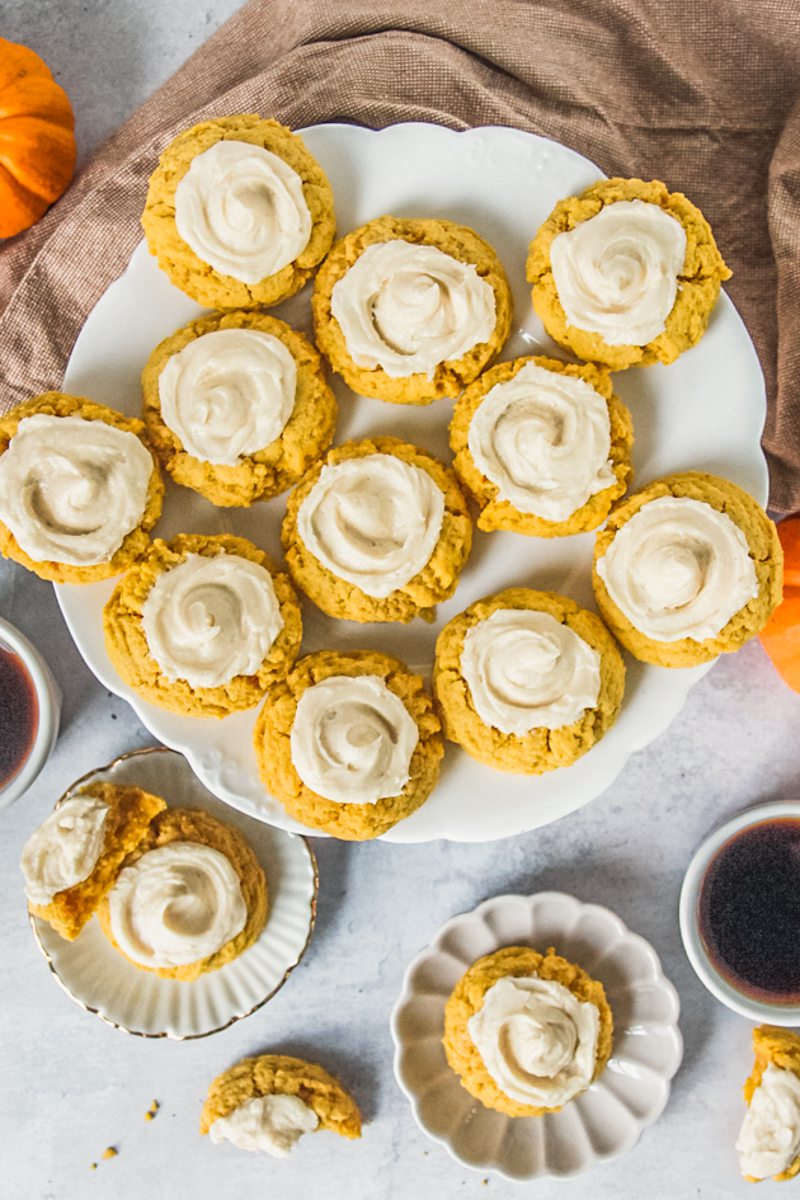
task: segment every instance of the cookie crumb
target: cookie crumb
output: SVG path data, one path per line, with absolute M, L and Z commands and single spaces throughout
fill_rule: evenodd
M 98 1165 L 97 1162 L 92 1162 L 90 1165 L 90 1170 L 96 1170 Z
M 112 1146 L 108 1146 L 103 1153 L 102 1158 L 106 1160 L 110 1159 L 118 1155 L 119 1152 L 116 1147 Z
M 150 1107 L 147 1111 L 144 1116 L 145 1121 L 152 1121 L 157 1114 L 160 1108 L 160 1102 L 157 1100 L 153 1100 Z

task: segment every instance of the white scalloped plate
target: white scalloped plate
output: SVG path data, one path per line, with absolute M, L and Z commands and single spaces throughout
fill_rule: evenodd
M 123 1032 L 153 1038 L 194 1039 L 216 1033 L 259 1009 L 278 991 L 301 958 L 309 942 L 315 921 L 318 878 L 315 857 L 306 838 L 278 830 L 234 811 L 203 788 L 180 753 L 162 748 L 153 748 L 130 753 L 74 782 L 62 799 L 94 780 L 139 786 L 166 799 L 171 806 L 199 807 L 242 831 L 264 869 L 269 889 L 269 910 L 266 925 L 258 940 L 234 961 L 193 981 L 175 981 L 138 970 L 111 946 L 93 917 L 74 942 L 63 940 L 44 920 L 30 916 L 34 937 L 59 985 L 77 1004 Z
M 631 1149 L 645 1127 L 657 1119 L 667 1103 L 672 1079 L 682 1061 L 683 1045 L 678 1025 L 678 994 L 664 975 L 654 949 L 609 910 L 557 891 L 496 897 L 447 922 L 434 942 L 410 964 L 390 1022 L 395 1043 L 394 1071 L 400 1087 L 409 1098 L 417 1124 L 463 1165 L 519 1181 L 548 1176 L 571 1176 Z M 446 1061 L 442 1042 L 445 1004 L 457 981 L 475 960 L 503 946 L 527 944 L 543 952 L 550 945 L 603 983 L 615 1022 L 613 1054 L 598 1081 L 559 1112 L 538 1118 L 512 1118 L 482 1106 L 464 1089 Z
M 471 225 L 494 245 L 508 271 L 517 319 L 501 358 L 530 353 L 562 353 L 549 339 L 532 311 L 524 271 L 528 241 L 558 199 L 580 191 L 603 175 L 591 162 L 554 142 L 510 128 L 484 128 L 457 133 L 434 125 L 404 124 L 376 132 L 353 126 L 323 125 L 302 131 L 307 144 L 331 178 L 341 233 L 382 214 L 447 217 Z M 765 502 L 768 475 L 759 442 L 766 412 L 763 379 L 751 341 L 730 300 L 723 293 L 703 341 L 674 364 L 618 373 L 614 385 L 633 413 L 636 438 L 633 457 L 638 484 L 679 469 L 706 469 L 729 477 Z M 668 671 L 630 661 L 623 713 L 603 741 L 573 767 L 533 778 L 497 773 L 450 745 L 441 780 L 429 802 L 383 836 L 393 842 L 492 840 L 542 826 L 582 806 L 609 787 L 630 756 L 665 731 L 682 706 L 690 687 L 709 667 Z M 330 619 L 306 603 L 303 652 L 326 648 L 377 648 L 396 655 L 427 675 L 437 634 L 443 624 L 475 599 L 514 584 L 562 591 L 592 608 L 590 573 L 593 535 L 548 540 L 476 531 L 474 549 L 454 598 L 439 607 L 435 624 L 365 625 Z M 105 652 L 100 614 L 114 584 L 110 581 L 86 586 L 57 585 L 58 600 L 80 653 L 103 685 L 126 699 L 157 739 L 183 752 L 206 787 L 236 808 L 285 829 L 302 829 L 260 785 L 251 740 L 256 710 L 219 720 L 179 716 L 143 701 L 120 681 Z M 64 389 L 104 402 L 131 415 L 141 412 L 140 372 L 154 344 L 202 310 L 168 282 L 141 244 L 124 275 L 109 288 L 89 317 L 74 348 L 65 376 Z M 452 405 L 442 400 L 422 409 L 355 397 L 337 378 L 334 385 L 342 406 L 336 439 L 393 433 L 451 461 L 446 432 Z M 159 533 L 234 531 L 280 556 L 279 527 L 285 506 L 284 497 L 243 510 L 219 510 L 193 493 L 169 482 Z M 309 288 L 273 311 L 299 328 L 310 330 Z

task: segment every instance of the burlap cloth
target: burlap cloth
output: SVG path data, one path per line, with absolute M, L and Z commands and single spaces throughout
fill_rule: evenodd
M 52 211 L 35 228 L 4 246 L 0 259 L 0 413 L 31 394 L 59 386 L 70 350 L 88 313 L 110 282 L 120 274 L 141 234 L 139 220 L 149 175 L 162 148 L 180 129 L 208 116 L 243 111 L 272 114 L 293 127 L 340 119 L 375 127 L 406 120 L 432 121 L 456 128 L 485 124 L 511 125 L 553 138 L 588 156 L 609 174 L 663 179 L 671 189 L 685 191 L 709 217 L 734 276 L 727 286 L 757 346 L 767 383 L 769 414 L 764 440 L 771 467 L 771 505 L 784 513 L 800 506 L 800 0 L 349 0 L 250 0 L 102 148 Z

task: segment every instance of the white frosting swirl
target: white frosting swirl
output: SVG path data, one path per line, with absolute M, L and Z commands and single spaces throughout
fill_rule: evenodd
M 150 652 L 167 679 L 184 679 L 194 688 L 219 686 L 239 675 L 256 674 L 284 624 L 271 575 L 263 566 L 237 555 L 224 553 L 211 557 L 189 553 L 183 562 L 158 576 L 142 607 L 142 623 Z
M 517 977 L 505 976 L 494 983 L 485 994 L 482 1006 L 467 1022 L 468 1032 L 494 1082 L 506 1096 L 522 1104 L 540 1107 L 560 1107 L 588 1087 L 594 1074 L 599 1025 L 599 1011 L 593 1003 L 581 1001 L 560 983 L 535 977 Z
M 276 273 L 296 259 L 307 246 L 312 228 L 312 218 L 304 196 L 301 176 L 279 156 L 257 145 L 233 140 L 221 140 L 194 158 L 175 191 L 175 220 L 177 231 L 196 256 L 222 274 L 252 285 Z
M 159 377 L 158 384 L 162 420 L 179 439 L 185 451 L 200 461 L 235 466 L 245 457 L 263 449 L 280 437 L 293 410 L 295 402 L 297 369 L 293 355 L 280 339 L 260 330 L 239 328 L 211 331 L 192 341 L 168 360 Z
M 332 676 L 308 688 L 299 699 L 290 737 L 292 762 L 302 782 L 316 794 L 337 803 L 367 804 L 400 794 L 410 778 L 410 762 L 419 739 L 419 729 L 401 699 L 390 690 L 380 676 L 363 675 L 359 676 Z
M 686 252 L 686 234 L 681 222 L 655 204 L 638 200 L 614 202 L 571 230 L 555 235 L 550 248 L 551 267 L 558 297 L 570 326 L 600 335 L 608 345 L 646 345 L 665 330 L 666 319 L 674 306 Z
M 188 841 L 175 841 L 145 852 L 133 865 L 121 871 L 108 897 L 110 926 L 114 939 L 125 954 L 136 963 L 153 968 L 167 968 L 191 964 L 214 954 L 245 927 L 247 912 L 238 875 L 226 855 L 208 845 Z
M 460 359 L 475 346 L 488 341 L 495 329 L 496 305 L 492 286 L 480 277 L 474 265 L 461 262 L 433 246 L 396 240 L 369 245 L 347 272 L 332 287 L 331 312 L 341 328 L 350 357 L 359 367 L 379 368 L 395 379 L 422 373 L 432 378 L 439 363 Z
M 534 514 L 548 521 L 565 521 L 593 495 L 612 485 L 616 480 L 609 456 L 611 440 L 609 412 L 605 399 L 583 379 L 551 371 L 529 362 L 511 379 L 492 386 L 473 415 L 468 432 L 468 448 L 478 470 L 498 488 L 497 499 L 508 501 L 520 512 Z
M 743 606 L 758 595 L 758 581 L 745 534 L 728 516 L 704 502 L 689 498 L 666 496 L 650 500 L 619 529 L 605 554 L 597 560 L 596 569 L 614 603 L 638 631 L 658 642 L 674 642 L 687 637 L 698 642 L 716 636 Z
M 478 716 L 486 724 L 506 733 L 521 736 L 536 728 L 556 729 L 572 724 L 597 703 L 600 687 L 600 655 L 572 630 L 545 612 L 521 609 L 498 609 L 467 631 L 460 666 Z
M 288 1157 L 301 1136 L 318 1128 L 319 1120 L 314 1110 L 297 1095 L 275 1093 L 253 1098 L 213 1122 L 208 1132 L 213 1143 L 227 1140 L 239 1149 L 255 1152 L 264 1152 L 274 1157 Z
M 764 1071 L 761 1082 L 754 1092 L 736 1143 L 742 1175 L 760 1180 L 783 1173 L 794 1161 L 800 1153 L 800 1079 L 791 1071 L 769 1063 Z
M 300 507 L 297 518 L 297 534 L 308 549 L 330 572 L 355 585 L 372 598 L 385 598 L 407 583 L 425 567 L 439 539 L 445 510 L 444 495 L 430 475 L 422 468 L 385 453 L 377 453 L 326 465 Z
M 0 519 L 8 526 L 22 550 L 35 562 L 49 561 L 87 567 L 109 561 L 130 532 L 141 522 L 154 466 L 151 455 L 137 436 L 99 420 L 39 413 L 23 419 L 0 460 Z
M 23 848 L 20 865 L 25 879 L 25 894 L 32 904 L 47 906 L 57 894 L 87 879 L 94 869 L 103 849 L 108 805 L 91 796 L 80 795 L 65 800 L 49 815 L 28 840 Z

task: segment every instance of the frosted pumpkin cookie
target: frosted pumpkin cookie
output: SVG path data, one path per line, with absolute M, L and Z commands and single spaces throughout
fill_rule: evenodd
M 439 720 L 421 679 L 395 658 L 371 651 L 322 651 L 302 658 L 286 678 L 271 688 L 255 724 L 254 743 L 261 778 L 268 792 L 279 800 L 291 816 L 313 829 L 320 829 L 344 840 L 364 840 L 379 836 L 422 805 L 437 782 L 443 751 Z
M 632 471 L 630 459 L 633 431 L 629 412 L 613 391 L 609 372 L 592 364 L 575 365 L 544 357 L 526 357 L 495 365 L 465 390 L 455 405 L 449 432 L 456 474 L 480 507 L 478 527 L 487 531 L 502 529 L 539 537 L 561 536 L 592 530 L 604 520 L 613 504 L 624 493 Z
M 140 843 L 154 817 L 166 807 L 163 800 L 134 787 L 93 782 L 62 801 L 28 840 L 22 852 L 21 865 L 30 912 L 46 921 L 64 938 L 71 941 L 76 938 L 112 885 L 123 861 Z
M 143 372 L 144 418 L 151 442 L 168 474 L 178 483 L 197 491 L 217 506 L 245 506 L 273 496 L 296 483 L 308 466 L 330 446 L 335 426 L 338 405 L 324 375 L 321 358 L 309 341 L 285 323 L 262 313 L 237 311 L 211 314 L 190 323 L 161 342 L 152 353 Z
M 533 775 L 570 765 L 597 743 L 616 720 L 624 692 L 625 667 L 616 643 L 599 618 L 562 595 L 522 588 L 510 588 L 472 604 L 443 628 L 437 640 L 433 684 L 447 738 L 461 745 L 472 757 L 496 769 Z
M 394 438 L 380 437 L 334 447 L 324 460 L 314 465 L 289 497 L 281 534 L 287 565 L 296 584 L 322 610 L 332 616 L 358 621 L 409 621 L 417 615 L 428 616 L 432 607 L 453 594 L 472 545 L 472 527 L 466 504 L 453 472 L 425 451 Z
M 386 215 L 354 230 L 332 248 L 316 279 L 312 305 L 317 343 L 333 367 L 357 394 L 397 403 L 426 404 L 437 398 L 455 396 L 494 359 L 509 335 L 512 309 L 510 289 L 502 266 L 491 246 L 472 230 L 445 220 L 397 218 Z
M 212 308 L 250 308 L 275 305 L 298 291 L 311 277 L 330 248 L 335 232 L 333 197 L 328 179 L 301 139 L 279 123 L 250 113 L 212 119 L 184 131 L 166 147 L 150 180 L 142 222 L 148 246 L 172 282 L 199 303 Z
M 268 556 L 247 540 L 230 535 L 203 536 L 183 534 L 168 543 L 158 538 L 148 551 L 122 578 L 105 607 L 103 617 L 106 650 L 121 679 L 148 701 L 185 715 L 222 717 L 257 704 L 268 687 L 288 670 L 298 654 L 302 635 L 302 620 L 295 592 L 287 576 L 276 568 Z
M 785 1028 L 763 1025 L 753 1029 L 754 1068 L 744 1087 L 744 1095 L 748 1108 L 736 1144 L 742 1176 L 749 1181 L 757 1182 L 770 1177 L 777 1181 L 786 1181 L 800 1174 L 800 1035 Z
M 687 472 L 654 482 L 619 505 L 597 536 L 594 557 L 593 584 L 598 607 L 615 636 L 637 659 L 665 667 L 692 666 L 737 649 L 760 632 L 782 597 L 783 556 L 775 525 L 749 494 L 725 479 L 697 472 Z
M 449 1065 L 459 1075 L 462 1086 L 485 1106 L 513 1117 L 538 1116 L 558 1110 L 588 1088 L 601 1074 L 612 1051 L 613 1017 L 601 983 L 548 947 L 544 955 L 528 947 L 515 946 L 502 948 L 476 961 L 460 979 L 445 1006 L 444 1048 Z
M 527 277 L 533 286 L 533 306 L 551 337 L 581 358 L 605 364 L 613 370 L 658 362 L 670 363 L 701 339 L 719 294 L 721 282 L 731 275 L 716 245 L 711 228 L 699 209 L 680 193 L 670 193 L 662 182 L 614 178 L 595 183 L 579 196 L 561 200 L 533 238 L 527 260 Z
M 228 1141 L 239 1149 L 266 1153 L 274 1157 L 287 1157 L 304 1134 L 326 1130 L 350 1139 L 361 1138 L 361 1115 L 355 1100 L 334 1077 L 318 1064 L 285 1055 L 266 1054 L 242 1060 L 212 1081 L 201 1115 L 200 1134 L 209 1134 L 213 1143 Z
M 241 832 L 200 810 L 169 808 L 157 816 L 134 851 L 127 858 L 114 883 L 97 910 L 102 931 L 116 949 L 136 967 L 162 977 L 190 981 L 233 960 L 257 940 L 266 922 L 268 888 L 262 867 Z
M 90 400 L 50 391 L 21 404 L 0 420 L 0 553 L 24 565 L 40 577 L 57 582 L 90 583 L 118 574 L 147 549 L 150 531 L 160 516 L 164 489 L 155 457 L 141 438 L 143 423 Z

